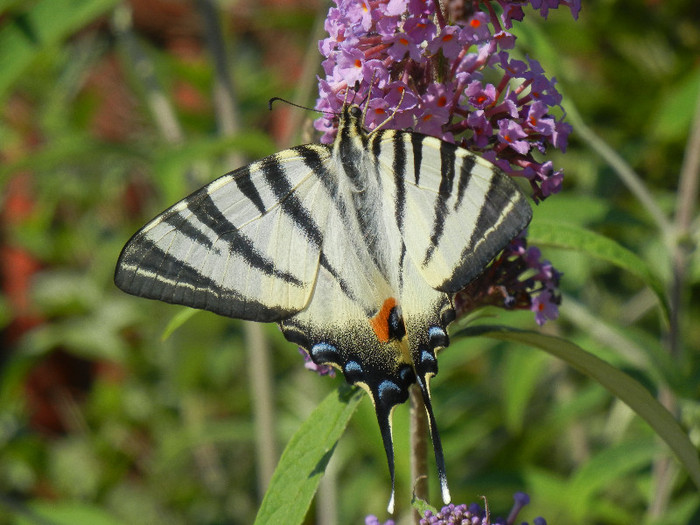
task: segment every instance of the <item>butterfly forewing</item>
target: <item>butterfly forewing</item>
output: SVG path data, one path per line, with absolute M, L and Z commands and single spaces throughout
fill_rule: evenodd
M 115 275 L 115 282 L 122 290 L 135 295 L 208 310 L 226 316 L 259 321 L 277 321 L 301 310 L 308 304 L 318 268 L 328 199 L 313 170 L 296 150 L 287 150 L 235 171 L 214 181 L 164 212 L 135 234 L 122 251 Z M 310 146 L 320 162 L 327 162 L 331 154 L 326 146 Z
M 385 133 L 381 140 L 381 154 L 377 159 L 387 179 L 395 175 L 396 165 L 392 162 L 398 144 L 403 144 L 405 152 L 403 200 L 404 215 L 410 218 L 410 227 L 403 229 L 403 238 L 408 254 L 432 288 L 449 293 L 456 293 L 482 272 L 488 262 L 516 235 L 526 227 L 532 217 L 532 211 L 525 198 L 510 178 L 492 164 L 463 149 L 437 139 L 413 133 L 392 132 Z

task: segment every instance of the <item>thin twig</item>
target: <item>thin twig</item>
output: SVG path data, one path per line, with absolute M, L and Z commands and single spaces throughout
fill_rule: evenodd
M 670 309 L 668 348 L 671 358 L 680 363 L 684 361 L 683 327 L 683 317 L 687 299 L 686 281 L 692 249 L 691 230 L 698 193 L 698 180 L 700 176 L 700 92 L 698 97 L 693 121 L 685 151 L 684 161 L 681 169 L 677 199 L 676 215 L 674 219 L 675 233 L 672 246 L 672 264 L 673 272 L 669 295 Z M 652 501 L 648 511 L 649 517 L 653 520 L 666 514 L 678 468 L 666 454 L 656 459 L 653 468 Z M 662 385 L 659 392 L 659 400 L 671 413 L 678 414 L 678 403 L 675 394 L 669 387 Z
M 211 54 L 215 71 L 213 96 L 214 100 L 215 114 L 220 135 L 225 137 L 237 133 L 240 129 L 240 121 L 237 106 L 237 99 L 234 86 L 232 72 L 228 65 L 225 41 L 221 29 L 217 9 L 210 0 L 197 0 L 196 4 L 205 26 L 204 33 L 208 50 Z M 227 161 L 232 169 L 242 164 L 245 160 L 237 152 L 233 151 L 228 155 Z
M 127 57 L 146 92 L 146 103 L 160 134 L 168 144 L 182 144 L 185 140 L 185 136 L 176 114 L 165 92 L 155 74 L 155 67 L 142 48 L 133 31 L 132 16 L 131 9 L 125 4 L 121 4 L 115 10 L 112 20 L 113 30 L 122 44 Z M 220 459 L 217 449 L 211 443 L 203 443 L 195 448 L 194 457 L 208 490 L 219 494 L 225 485 L 223 473 L 219 469 Z M 201 410 L 185 398 L 182 403 L 182 411 L 185 425 L 196 433 L 201 424 Z M 194 169 L 190 168 L 186 173 L 186 177 L 191 184 L 195 180 Z
M 585 122 L 575 107 L 570 103 L 564 103 L 569 120 L 574 127 L 576 134 L 604 159 L 613 169 L 621 180 L 642 204 L 666 239 L 671 238 L 673 229 L 671 222 L 657 204 L 652 195 L 642 181 L 641 178 L 621 156 L 594 132 Z
M 428 421 L 425 407 L 421 391 L 417 384 L 413 384 L 409 389 L 410 403 L 410 439 L 411 461 L 411 480 L 413 484 L 413 490 L 415 497 L 427 501 L 429 497 L 427 448 Z M 421 518 L 420 514 L 417 509 L 413 509 L 414 523 L 417 525 Z
M 700 93 L 699 93 L 692 126 L 685 151 L 684 161 L 681 169 L 677 200 L 675 223 L 676 238 L 674 243 L 673 264 L 673 280 L 670 297 L 671 318 L 670 323 L 670 350 L 672 357 L 682 358 L 681 326 L 686 279 L 690 257 L 693 247 L 691 243 L 691 229 L 698 193 L 698 180 L 700 176 Z
M 693 123 L 685 151 L 684 161 L 681 170 L 681 176 L 679 186 L 677 213 L 675 219 L 679 234 L 683 235 L 689 232 L 694 216 L 698 195 L 698 191 L 700 175 L 700 94 L 699 92 Z
M 567 319 L 579 329 L 604 345 L 612 348 L 630 364 L 640 369 L 645 369 L 650 367 L 652 363 L 648 349 L 641 347 L 635 342 L 624 335 L 624 331 L 612 327 L 571 296 L 564 294 L 562 302 L 568 307 L 563 311 Z
M 338 518 L 338 496 L 337 485 L 339 476 L 337 454 L 334 453 L 325 469 L 324 474 L 319 485 L 316 500 L 316 522 L 325 525 L 337 525 L 339 521 Z
M 171 105 L 154 72 L 155 68 L 142 48 L 133 32 L 132 17 L 131 9 L 125 4 L 119 4 L 115 9 L 112 19 L 112 27 L 117 37 L 122 43 L 127 56 L 146 91 L 146 102 L 160 133 L 169 144 L 178 144 L 184 142 L 184 134 Z
M 323 37 L 326 5 L 322 3 L 309 38 L 309 42 L 302 63 L 301 73 L 292 97 L 293 101 L 304 103 L 310 102 L 313 95 L 319 95 L 316 86 L 316 75 L 320 70 L 318 42 Z M 286 120 L 287 124 L 279 139 L 287 146 L 293 141 L 297 143 L 301 137 L 299 131 L 304 129 L 303 123 L 309 117 L 306 112 L 292 110 Z M 302 133 L 301 141 L 310 142 L 309 138 Z
M 276 448 L 275 435 L 272 375 L 270 360 L 269 343 L 264 333 L 262 325 L 257 323 L 248 322 L 244 324 L 244 337 L 248 360 L 248 368 L 252 401 L 252 407 L 255 430 L 255 442 L 258 479 L 258 493 L 261 501 L 266 491 L 275 468 L 278 457 Z
M 247 322 L 244 329 L 244 337 L 247 356 L 255 433 L 255 440 L 258 486 L 258 497 L 262 499 L 273 473 L 278 457 L 275 440 L 273 389 L 272 374 L 269 343 L 260 324 Z M 239 121 L 232 73 L 228 65 L 225 42 L 221 29 L 217 10 L 211 0 L 197 0 L 196 4 L 205 26 L 204 31 L 208 48 L 212 56 L 215 68 L 214 102 L 219 128 L 219 133 L 224 136 L 236 133 L 239 129 Z M 232 153 L 227 160 L 234 167 L 240 165 L 243 159 Z

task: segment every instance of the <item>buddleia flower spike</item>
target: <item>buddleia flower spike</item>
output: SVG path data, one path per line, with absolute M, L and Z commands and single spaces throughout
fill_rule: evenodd
M 417 382 L 425 403 L 445 503 L 449 502 L 444 457 L 430 398 L 429 379 L 438 373 L 437 352 L 449 344 L 447 327 L 455 318 L 454 296 L 480 276 L 493 258 L 525 229 L 533 215 L 529 202 L 506 172 L 509 157 L 537 172 L 525 149 L 548 140 L 564 144 L 568 127 L 535 108 L 522 117 L 522 126 L 533 126 L 529 135 L 499 121 L 501 147 L 476 154 L 461 146 L 478 146 L 477 138 L 454 145 L 455 129 L 443 117 L 455 114 L 470 85 L 466 82 L 497 55 L 502 64 L 516 65 L 497 52 L 503 41 L 474 28 L 487 14 L 475 13 L 469 24 L 448 25 L 431 0 L 419 2 L 381 1 L 370 3 L 342 0 L 330 12 L 326 25 L 332 35 L 320 45 L 328 57 L 319 109 L 339 116 L 333 140 L 329 128 L 325 136 L 329 144 L 307 144 L 284 150 L 235 170 L 201 188 L 155 217 L 127 242 L 116 265 L 115 284 L 128 293 L 247 320 L 278 323 L 286 339 L 305 349 L 316 366 L 330 365 L 342 371 L 348 383 L 360 385 L 373 401 L 393 486 L 388 510 L 394 509 L 394 456 L 391 420 L 393 408 L 407 400 L 410 386 Z M 532 86 L 537 80 L 540 103 L 555 98 L 556 91 L 539 74 L 530 76 Z M 515 94 L 496 93 L 492 104 L 520 104 L 523 112 L 529 106 Z M 363 127 L 362 110 L 345 102 L 365 98 L 367 126 L 387 125 L 371 133 Z M 545 198 L 547 185 L 533 176 L 534 199 Z M 395 108 L 394 118 L 386 122 L 386 108 Z M 368 78 L 376 85 L 370 96 Z M 446 98 L 448 85 L 456 91 Z

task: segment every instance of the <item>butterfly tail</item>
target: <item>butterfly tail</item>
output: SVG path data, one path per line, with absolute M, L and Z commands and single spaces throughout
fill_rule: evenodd
M 376 408 L 376 413 L 382 439 L 387 459 L 391 480 L 391 495 L 387 509 L 388 513 L 393 514 L 394 510 L 395 494 L 395 476 L 394 455 L 392 431 L 391 414 L 392 407 L 381 406 L 377 403 Z
M 443 502 L 448 505 L 451 501 L 451 497 L 447 482 L 444 456 L 441 442 L 437 426 L 432 407 L 428 383 L 428 379 L 424 376 L 422 377 L 418 376 L 417 381 L 422 393 L 424 405 L 428 416 L 429 426 L 433 445 Z

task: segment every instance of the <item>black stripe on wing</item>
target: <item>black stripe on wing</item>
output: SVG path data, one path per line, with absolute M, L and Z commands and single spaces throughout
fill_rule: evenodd
M 328 169 L 327 163 L 320 153 L 320 148 L 328 149 L 321 145 L 314 145 L 313 147 L 309 146 L 299 146 L 293 149 L 302 159 L 304 163 L 325 188 L 328 197 L 334 205 L 340 216 L 347 220 L 346 210 L 342 202 L 338 197 L 338 184 L 337 175 L 332 174 Z M 324 151 L 323 153 L 329 153 Z
M 411 138 L 413 154 L 414 172 L 414 183 L 417 187 L 420 183 L 420 173 L 422 161 L 423 153 L 423 144 L 424 136 L 417 133 L 411 133 Z
M 430 242 L 423 261 L 424 266 L 428 265 L 444 233 L 445 217 L 447 213 L 447 200 L 451 194 L 454 182 L 456 157 L 455 154 L 456 146 L 443 141 L 440 145 L 441 171 L 442 177 L 439 188 L 438 196 L 436 197 L 433 216 L 433 229 L 430 238 Z
M 166 215 L 162 216 L 161 224 L 166 224 L 172 228 L 172 230 L 176 230 L 181 234 L 197 244 L 205 247 L 210 250 L 213 248 L 213 243 L 210 237 L 196 227 L 190 222 L 183 218 L 179 212 L 166 213 Z M 217 249 L 217 256 L 219 251 Z
M 404 222 L 406 198 L 406 192 L 405 181 L 407 161 L 406 156 L 406 145 L 401 136 L 397 134 L 393 137 L 394 153 L 393 164 L 395 192 L 395 218 L 397 227 L 402 237 L 404 233 Z
M 251 178 L 251 172 L 250 165 L 247 165 L 236 170 L 230 173 L 237 187 L 259 211 L 261 215 L 265 214 L 267 210 L 255 184 Z
M 320 266 L 326 270 L 331 275 L 347 298 L 355 302 L 359 302 L 358 299 L 352 291 L 350 284 L 347 282 L 333 266 L 327 258 L 325 254 L 322 251 L 320 259 Z
M 381 143 L 375 138 L 384 136 L 385 131 L 379 131 L 371 139 L 360 127 L 357 121 L 353 120 L 340 127 L 338 137 L 336 141 L 343 172 L 342 176 L 346 176 L 351 188 L 349 199 L 342 195 L 334 200 L 340 204 L 344 200 L 348 201 L 343 217 L 354 222 L 362 235 L 362 239 L 366 247 L 366 251 L 373 263 L 383 275 L 387 275 L 388 270 L 385 261 L 380 258 L 383 247 L 381 234 L 383 230 L 378 222 L 377 208 L 381 204 L 372 199 L 381 197 L 381 190 L 378 194 L 368 193 L 367 189 L 373 187 L 367 180 L 372 174 L 366 171 L 369 167 L 374 166 L 376 177 L 375 183 L 381 188 L 382 180 L 378 175 L 378 168 L 377 159 L 381 154 Z M 352 219 L 348 216 L 351 212 L 353 215 Z
M 401 240 L 401 250 L 398 265 L 401 270 L 399 274 L 399 288 L 403 290 L 404 264 L 406 252 L 406 247 L 403 241 L 405 229 L 406 188 L 406 180 L 407 157 L 406 144 L 401 134 L 396 134 L 394 137 L 394 159 L 393 164 L 395 192 L 395 219 Z M 411 136 L 413 141 L 414 135 Z
M 460 290 L 481 273 L 490 260 L 494 257 L 519 233 L 526 228 L 532 216 L 532 210 L 525 198 L 515 184 L 507 175 L 500 173 L 491 178 L 487 192 L 469 241 L 465 246 L 460 257 L 461 263 L 456 269 L 452 276 L 436 289 L 449 293 L 454 293 Z
M 125 292 L 142 297 L 159 300 L 174 304 L 184 304 L 193 308 L 203 309 L 226 316 L 263 322 L 279 321 L 297 313 L 293 311 L 260 303 L 233 290 L 222 288 L 218 282 L 202 274 L 194 268 L 166 252 L 149 239 L 141 238 L 136 242 L 129 242 L 120 256 L 115 272 L 115 284 Z
M 298 197 L 293 191 L 294 189 L 286 175 L 283 167 L 276 156 L 274 155 L 260 162 L 259 166 L 264 176 L 267 183 L 273 191 L 279 202 L 282 209 L 294 222 L 299 229 L 305 232 L 307 240 L 317 248 L 321 246 L 323 239 L 323 235 L 319 227 L 310 214 L 308 209 L 301 203 Z
M 198 220 L 217 236 L 214 242 L 224 241 L 229 249 L 229 254 L 235 254 L 240 256 L 253 268 L 269 276 L 275 277 L 293 285 L 302 286 L 300 279 L 290 273 L 278 270 L 274 261 L 256 249 L 253 240 L 238 230 L 234 224 L 230 221 L 213 201 L 210 194 L 204 192 L 196 195 L 196 201 L 190 204 L 188 199 L 187 208 Z M 192 229 L 184 218 L 179 225 L 173 225 L 180 235 Z M 197 242 L 198 237 L 191 238 L 192 242 Z M 211 249 L 212 241 L 205 245 Z M 216 254 L 216 256 L 227 256 L 227 254 Z
M 471 172 L 476 162 L 474 155 L 468 155 L 463 157 L 460 169 L 457 191 L 457 198 L 454 207 L 454 211 L 456 211 L 460 208 L 464 198 L 467 187 L 471 178 Z
M 315 147 L 301 146 L 293 149 L 302 157 L 306 166 L 312 171 L 319 181 L 325 188 L 327 196 L 338 215 L 343 221 L 348 222 L 350 219 L 348 212 L 343 200 L 339 197 L 337 176 L 329 171 L 327 165 L 319 153 L 317 148 L 322 146 L 313 145 Z M 328 258 L 322 249 L 320 260 L 320 266 L 328 272 L 338 284 L 344 295 L 353 302 L 358 302 L 357 296 L 353 292 L 350 284 L 341 274 Z M 327 242 L 334 243 L 339 242 L 339 239 L 331 239 Z

